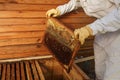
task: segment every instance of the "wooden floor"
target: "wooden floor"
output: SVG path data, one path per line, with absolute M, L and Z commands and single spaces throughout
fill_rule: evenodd
M 25 61 L 21 62 L 23 61 L 19 62 L 9 63 L 4 63 L 0 64 L 0 80 L 45 80 L 43 73 L 42 73 L 40 65 L 39 60 L 34 60 L 30 61 Z

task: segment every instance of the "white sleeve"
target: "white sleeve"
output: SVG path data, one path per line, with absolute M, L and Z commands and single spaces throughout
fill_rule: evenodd
M 80 3 L 79 0 L 70 0 L 69 2 L 63 5 L 58 6 L 57 9 L 60 10 L 60 15 L 62 15 L 66 13 L 71 12 L 73 10 L 78 9 L 76 8 L 81 7 Z M 79 2 L 79 5 L 76 4 L 78 4 Z
M 120 7 L 116 8 L 108 14 L 102 18 L 101 19 L 97 19 L 96 21 L 89 25 L 93 31 L 93 35 L 97 34 L 98 33 L 112 32 L 117 30 L 120 29 Z

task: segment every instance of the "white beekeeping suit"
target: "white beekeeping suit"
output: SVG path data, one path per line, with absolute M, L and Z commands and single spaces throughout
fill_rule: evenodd
M 56 8 L 60 11 L 60 15 L 62 15 L 78 8 L 78 7 L 82 7 L 87 15 L 92 16 L 98 18 L 96 21 L 88 25 L 90 26 L 90 27 L 93 31 L 93 35 L 97 35 L 95 37 L 94 47 L 95 57 L 95 67 L 96 75 L 98 80 L 120 80 L 120 0 L 70 0 L 67 4 L 61 5 Z

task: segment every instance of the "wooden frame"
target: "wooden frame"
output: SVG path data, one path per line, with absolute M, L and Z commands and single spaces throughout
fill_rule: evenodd
M 59 63 L 60 61 L 60 64 L 68 71 L 66 72 L 70 72 L 70 70 L 72 67 L 72 65 L 74 58 L 75 57 L 77 52 L 80 48 L 80 44 L 78 40 L 74 38 L 74 36 L 73 31 L 68 28 L 62 23 L 57 19 L 55 18 L 50 18 L 49 20 L 48 18 L 47 26 L 48 24 L 46 31 L 46 33 L 44 35 L 44 40 L 43 38 L 44 41 L 43 42 L 44 44 L 56 59 L 56 61 L 57 59 Z M 68 49 L 72 49 L 70 50 L 72 51 L 71 54 L 67 53 L 72 56 L 71 57 L 68 64 L 66 64 L 60 60 L 60 59 L 56 54 L 58 54 L 60 48 L 60 50 L 62 50 L 60 46 L 58 50 L 56 48 L 57 52 L 58 53 L 54 53 L 56 52 L 52 49 L 52 45 L 48 46 L 50 45 L 46 43 L 48 36 L 45 35 L 50 35 L 51 36 L 57 41 L 61 44 L 65 46 L 66 48 L 66 46 L 70 48 Z M 57 45 L 55 44 L 53 43 L 53 45 Z M 63 36 L 66 35 L 65 37 Z M 68 39 L 68 43 L 67 41 Z M 65 35 L 62 35 L 63 34 Z
M 17 78 L 19 80 L 19 79 L 23 80 L 33 80 L 33 79 L 34 78 L 34 80 L 40 80 L 38 79 L 40 78 L 42 80 L 46 80 L 45 75 L 47 75 L 43 73 L 42 66 L 40 66 L 40 62 L 38 61 L 40 61 L 44 64 L 47 66 L 50 66 L 51 64 L 51 70 L 52 68 L 52 64 L 48 62 L 45 64 L 44 61 L 42 62 L 42 60 L 48 60 L 49 61 L 54 58 L 50 57 L 47 57 L 45 56 L 44 58 L 40 58 L 36 59 L 37 58 L 32 58 L 33 60 L 26 58 L 23 60 L 18 61 L 17 58 L 16 60 L 12 59 L 14 60 L 11 60 L 11 62 L 6 61 L 2 62 L 4 61 L 0 61 L 1 62 L 3 63 L 0 63 L 0 70 L 3 72 L 0 72 L 0 76 L 1 80 L 7 79 L 6 78 L 14 80 Z M 65 80 L 90 80 L 90 79 L 79 67 L 75 64 L 71 65 L 73 66 L 69 74 L 58 62 L 55 61 L 57 60 L 52 61 L 54 62 L 54 66 L 59 67 L 57 68 L 55 68 L 55 73 L 56 72 L 58 72 L 60 70 L 60 74 L 62 71 L 62 73 L 65 78 Z M 17 74 L 14 73 L 15 70 Z M 10 75 L 12 74 L 12 76 L 8 76 Z M 34 73 L 34 77 L 33 77 L 32 77 L 33 75 Z M 17 62 L 15 61 L 17 60 Z M 56 71 L 56 70 L 56 69 L 58 70 Z M 31 71 L 32 69 L 32 73 Z M 25 75 L 26 73 L 26 77 Z M 55 78 L 54 80 L 56 80 Z M 50 64 L 47 64 L 48 63 Z M 1 70 L 2 69 L 4 70 Z M 27 71 L 24 71 L 25 70 Z M 12 72 L 9 72 L 10 71 Z M 6 76 L 7 74 L 7 77 Z M 15 77 L 16 75 L 16 78 Z M 26 78 L 27 76 L 27 79 Z M 58 69 L 59 68 L 59 70 Z

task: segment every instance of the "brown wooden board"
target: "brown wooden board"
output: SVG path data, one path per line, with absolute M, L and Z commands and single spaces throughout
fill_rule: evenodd
M 30 57 L 39 56 L 43 55 L 41 56 L 49 55 L 49 53 L 45 48 L 41 47 L 38 48 L 38 45 L 43 45 L 41 44 L 42 42 L 43 36 L 46 26 L 46 15 L 45 15 L 47 11 L 60 5 L 67 3 L 70 0 L 0 0 L 0 14 L 1 12 L 0 19 L 0 59 L 12 59 Z M 81 8 L 74 11 L 61 16 L 58 19 L 66 24 L 66 26 L 67 26 L 73 30 L 76 28 L 79 28 L 88 24 L 94 21 L 96 19 L 88 16 L 84 13 L 82 8 Z M 80 56 L 82 52 L 88 52 L 84 54 L 87 55 L 89 52 L 86 48 L 91 46 L 92 43 L 88 44 L 87 43 L 84 45 L 84 51 L 80 51 L 80 55 L 79 53 Z M 83 50 L 83 48 L 79 49 L 82 50 Z M 91 42 L 90 40 L 89 42 Z M 30 46 L 31 45 L 33 46 Z
M 74 34 L 73 34 L 72 30 L 71 30 L 61 23 L 61 22 L 54 18 L 52 18 L 48 19 L 48 20 L 46 32 L 44 36 L 44 43 L 48 49 L 52 52 L 53 56 L 55 56 L 56 59 L 63 65 L 67 65 L 68 69 L 67 67 L 68 71 L 71 66 L 73 60 L 80 46 L 79 41 L 74 38 Z

